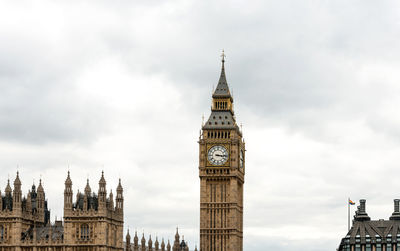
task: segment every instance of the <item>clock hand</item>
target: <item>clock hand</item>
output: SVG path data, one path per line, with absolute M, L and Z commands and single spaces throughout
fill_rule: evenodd
M 226 155 L 215 154 L 217 155 L 215 156 L 222 157 L 226 157 Z

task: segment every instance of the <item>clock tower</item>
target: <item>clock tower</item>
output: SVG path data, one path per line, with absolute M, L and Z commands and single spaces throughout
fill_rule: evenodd
M 243 251 L 243 189 L 245 170 L 245 145 L 242 133 L 236 122 L 233 105 L 233 98 L 231 94 L 226 80 L 224 64 L 225 62 L 225 56 L 223 52 L 222 57 L 222 68 L 218 84 L 212 95 L 212 101 L 211 114 L 207 122 L 203 125 L 199 141 L 199 166 L 200 188 L 200 251 Z

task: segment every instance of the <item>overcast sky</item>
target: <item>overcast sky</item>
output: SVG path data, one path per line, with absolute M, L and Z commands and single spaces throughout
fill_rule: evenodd
M 115 189 L 120 177 L 124 186 L 125 204 L 125 228 L 172 239 L 177 225 L 192 248 L 199 240 L 199 209 L 198 140 L 202 117 L 210 115 L 211 93 L 219 78 L 221 49 L 225 49 L 227 79 L 234 96 L 237 119 L 243 126 L 247 149 L 245 194 L 244 251 L 262 251 L 269 250 L 294 251 L 335 250 L 347 229 L 347 199 L 367 199 L 367 211 L 373 219 L 388 218 L 393 210 L 393 198 L 400 198 L 399 170 L 400 156 L 400 1 L 340 0 L 218 1 L 214 0 L 80 1 L 23 1 L 5 0 L 0 3 L 0 187 L 4 191 L 8 176 L 14 181 L 16 170 L 20 171 L 24 194 L 41 176 L 53 217 L 62 217 L 63 189 L 68 167 L 71 172 L 74 191 L 83 190 L 88 177 L 93 191 L 97 191 L 101 170 L 105 171 L 108 189 Z

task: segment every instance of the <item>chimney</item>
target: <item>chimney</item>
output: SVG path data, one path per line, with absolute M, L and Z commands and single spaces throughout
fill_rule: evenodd
M 365 199 L 361 199 L 360 202 L 360 204 L 357 211 L 355 216 L 354 217 L 356 221 L 370 221 L 370 218 L 366 212 L 366 201 Z
M 393 211 L 391 218 L 390 216 L 390 220 L 400 220 L 400 200 L 398 199 L 394 199 L 394 213 Z

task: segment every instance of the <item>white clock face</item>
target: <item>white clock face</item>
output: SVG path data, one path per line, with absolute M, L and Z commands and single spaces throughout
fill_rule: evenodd
M 225 147 L 221 146 L 213 146 L 208 152 L 208 159 L 211 164 L 216 165 L 221 165 L 225 164 L 228 159 L 229 155 L 227 150 Z

